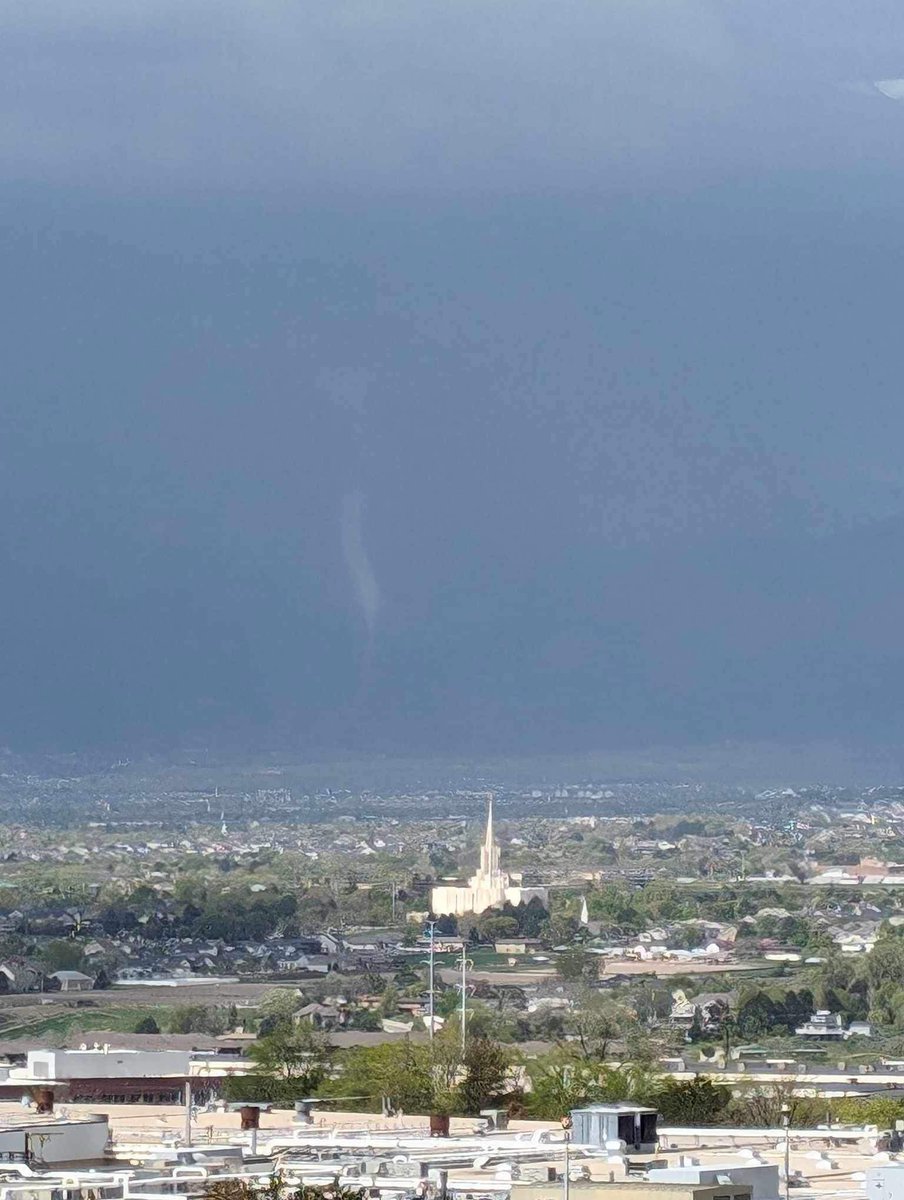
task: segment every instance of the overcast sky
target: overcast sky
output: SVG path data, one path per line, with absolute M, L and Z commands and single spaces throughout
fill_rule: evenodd
M 0 742 L 21 749 L 216 743 L 424 753 L 546 752 L 760 740 L 898 744 L 904 731 L 903 465 L 904 9 L 898 0 L 233 0 L 7 0 L 0 14 L 0 268 L 5 287 L 0 428 Z

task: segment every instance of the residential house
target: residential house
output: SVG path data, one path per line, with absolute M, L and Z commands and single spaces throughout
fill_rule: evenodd
M 541 946 L 540 939 L 527 937 L 520 938 L 508 938 L 494 943 L 494 949 L 497 954 L 504 955 L 513 955 L 517 956 L 536 952 Z
M 347 1022 L 348 1011 L 347 1006 L 334 1006 L 317 1003 L 310 1003 L 297 1010 L 293 1015 L 293 1020 L 297 1025 L 306 1022 L 318 1029 L 332 1029 L 343 1026 Z
M 717 1031 L 729 1015 L 734 997 L 731 993 L 702 993 L 688 1000 L 684 990 L 676 989 L 673 993 L 673 1002 L 670 1015 L 670 1022 L 673 1026 L 686 1032 L 692 1028 L 697 1019 L 701 1029 L 708 1032 Z
M 847 1035 L 842 1015 L 825 1010 L 818 1010 L 801 1026 L 796 1028 L 795 1033 L 800 1036 L 817 1037 L 824 1039 L 842 1039 Z
M 42 990 L 43 983 L 45 976 L 43 970 L 30 964 L 27 960 L 20 958 L 10 958 L 0 963 L 0 994 L 33 992 Z
M 93 990 L 94 980 L 89 976 L 81 972 L 73 970 L 60 970 L 47 976 L 48 986 L 58 987 L 60 991 L 69 993 L 74 992 L 83 992 Z
M 865 922 L 845 927 L 837 925 L 831 926 L 828 931 L 833 943 L 839 948 L 842 954 L 861 954 L 870 953 L 875 946 L 879 933 L 880 926 L 878 922 Z

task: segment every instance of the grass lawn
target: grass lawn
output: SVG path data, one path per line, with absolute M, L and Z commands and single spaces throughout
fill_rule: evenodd
M 168 1028 L 172 1009 L 162 1006 L 135 1008 L 120 1007 L 82 1009 L 46 1017 L 34 1016 L 21 1020 L 0 1029 L 0 1037 L 10 1039 L 27 1036 L 31 1038 L 51 1034 L 63 1035 L 80 1031 L 106 1031 L 131 1032 L 142 1018 L 152 1016 L 162 1030 Z

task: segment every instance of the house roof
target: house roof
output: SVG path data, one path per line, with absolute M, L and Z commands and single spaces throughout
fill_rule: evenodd
M 730 1007 L 736 1000 L 736 993 L 730 992 L 713 992 L 711 993 L 701 993 L 693 998 L 693 1003 L 698 1006 L 710 1004 L 723 1004 Z
M 213 1052 L 243 1049 L 249 1039 L 230 1036 L 217 1036 L 199 1033 L 185 1034 L 142 1034 L 105 1030 L 77 1030 L 53 1038 L 57 1045 L 51 1048 L 78 1049 L 83 1045 L 108 1044 L 123 1050 L 175 1050 L 201 1052 Z M 48 1048 L 46 1033 L 42 1035 L 28 1035 L 18 1038 L 0 1039 L 0 1055 L 22 1057 L 30 1050 Z
M 293 1015 L 297 1018 L 312 1015 L 316 1015 L 332 1017 L 338 1017 L 339 1014 L 336 1008 L 317 1003 L 310 1003 L 297 1010 Z

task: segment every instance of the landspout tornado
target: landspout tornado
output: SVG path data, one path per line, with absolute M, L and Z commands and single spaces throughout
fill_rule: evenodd
M 377 617 L 380 604 L 380 589 L 364 544 L 363 523 L 365 497 L 359 489 L 344 495 L 341 510 L 341 535 L 343 554 L 351 581 L 357 605 L 360 610 L 366 631 L 367 638 L 362 659 L 361 676 L 359 682 L 359 698 L 369 685 L 372 673 L 374 641 Z

